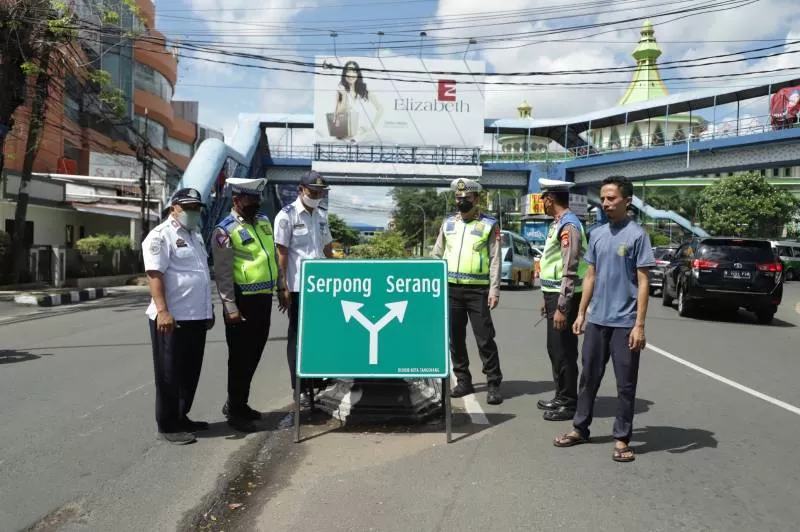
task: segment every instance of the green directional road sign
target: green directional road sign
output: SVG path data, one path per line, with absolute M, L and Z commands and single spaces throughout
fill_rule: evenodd
M 304 377 L 376 378 L 443 378 L 449 376 L 449 342 L 447 272 L 446 262 L 441 260 L 307 260 L 302 263 L 301 278 L 297 375 Z

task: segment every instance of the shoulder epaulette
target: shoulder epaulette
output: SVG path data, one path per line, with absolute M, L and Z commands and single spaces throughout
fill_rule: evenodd
M 484 214 L 481 214 L 480 219 L 481 217 L 481 220 L 492 223 L 492 224 L 497 222 L 497 219 Z
M 259 211 L 256 215 L 256 218 L 263 219 L 269 221 L 269 217 L 267 214 L 260 212 Z
M 287 213 L 293 210 L 294 210 L 295 206 L 294 203 L 290 203 L 282 208 L 282 212 L 287 212 Z
M 231 227 L 239 222 L 235 219 L 233 215 L 228 215 L 222 220 L 218 223 L 216 227 L 225 230 L 227 233 Z

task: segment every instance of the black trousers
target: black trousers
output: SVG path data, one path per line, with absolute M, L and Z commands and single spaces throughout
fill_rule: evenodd
M 269 335 L 272 307 L 272 294 L 240 295 L 236 295 L 236 304 L 245 321 L 235 324 L 226 324 L 225 334 L 229 352 L 228 357 L 228 397 L 230 416 L 236 417 L 242 414 L 248 403 L 251 382 L 259 363 Z
M 555 388 L 555 397 L 561 400 L 565 405 L 573 406 L 577 403 L 578 391 L 578 338 L 572 331 L 572 327 L 577 317 L 580 300 L 580 295 L 571 298 L 567 315 L 567 328 L 562 330 L 556 330 L 553 324 L 554 316 L 558 306 L 559 292 L 543 292 L 547 322 L 547 349 L 551 363 Z
M 466 331 L 467 321 L 471 323 L 486 377 L 488 386 L 499 386 L 502 380 L 502 373 L 500 367 L 498 348 L 495 342 L 495 330 L 488 304 L 489 288 L 482 286 L 470 286 L 449 284 L 450 331 L 450 351 L 453 367 L 453 371 L 459 383 L 472 384 L 472 378 L 469 369 L 469 361 L 466 343 Z
M 613 363 L 617 387 L 618 406 L 612 432 L 615 439 L 628 443 L 631 440 L 640 355 L 640 351 L 631 351 L 627 345 L 631 329 L 626 328 L 603 326 L 587 323 L 582 352 L 582 372 L 580 378 L 580 386 L 576 413 L 573 419 L 574 428 L 585 436 L 589 436 L 589 427 L 592 421 L 594 405 L 609 357 Z
M 178 432 L 183 430 L 181 423 L 191 409 L 200 376 L 205 347 L 207 328 L 207 320 L 179 321 L 171 333 L 158 332 L 155 320 L 149 320 L 149 326 L 152 346 L 155 376 L 156 399 L 155 412 L 158 431 L 162 433 Z
M 290 375 L 291 387 L 294 392 L 296 385 L 297 355 L 297 348 L 299 328 L 299 292 L 291 292 L 291 304 L 289 310 L 289 323 L 287 335 L 287 361 Z M 301 379 L 301 391 L 309 391 L 318 379 Z

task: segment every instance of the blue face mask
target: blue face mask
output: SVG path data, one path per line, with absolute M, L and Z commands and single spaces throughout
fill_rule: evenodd
M 201 217 L 201 213 L 197 211 L 188 211 L 184 210 L 177 214 L 176 217 L 177 221 L 186 229 L 190 231 L 196 229 L 200 222 Z

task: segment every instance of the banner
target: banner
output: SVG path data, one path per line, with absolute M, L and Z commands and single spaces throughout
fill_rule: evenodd
M 437 60 L 404 57 L 369 58 L 365 57 L 315 57 L 316 64 L 330 64 L 330 68 L 317 68 L 315 79 L 314 125 L 316 142 L 323 144 L 433 146 L 473 148 L 482 146 L 484 133 L 484 86 L 471 82 L 483 82 L 486 63 L 479 61 Z M 454 75 L 450 73 L 464 73 L 468 75 Z M 440 71 L 447 74 L 432 74 Z
M 524 222 L 522 233 L 525 239 L 534 243 L 545 243 L 549 226 L 549 222 Z
M 532 194 L 528 194 L 527 199 L 523 204 L 527 207 L 524 214 L 531 215 L 544 215 L 545 213 L 544 206 L 541 198 L 541 194 L 536 193 Z

